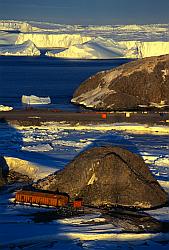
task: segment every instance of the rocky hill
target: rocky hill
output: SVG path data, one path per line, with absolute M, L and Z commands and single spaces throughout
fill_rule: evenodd
M 116 110 L 126 110 L 142 108 L 153 107 L 159 108 L 169 106 L 169 55 L 163 55 L 165 56 L 151 57 L 142 59 L 128 63 L 114 69 L 106 71 L 100 72 L 83 82 L 80 86 L 75 92 L 71 101 L 75 104 L 82 105 L 86 107 L 91 108 L 97 110 L 103 110 L 107 111 Z
M 97 147 L 86 150 L 78 156 L 62 170 L 57 172 L 38 182 L 35 187 L 39 189 L 43 189 L 53 191 L 59 191 L 68 193 L 71 198 L 82 197 L 85 204 L 96 206 L 109 205 L 142 208 L 150 208 L 160 206 L 168 201 L 167 195 L 153 176 L 141 157 L 125 149 L 117 147 L 104 146 L 106 147 Z

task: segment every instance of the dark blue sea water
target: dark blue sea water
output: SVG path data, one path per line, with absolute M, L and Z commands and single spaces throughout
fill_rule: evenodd
M 21 101 L 22 94 L 23 95 L 51 96 L 52 104 L 48 106 L 48 107 L 66 110 L 76 111 L 80 108 L 71 104 L 70 101 L 75 90 L 80 84 L 82 82 L 90 76 L 100 71 L 110 69 L 118 66 L 129 61 L 130 60 L 125 59 L 103 60 L 63 60 L 55 58 L 41 57 L 4 57 L 0 56 L 0 104 L 5 105 L 9 105 L 19 109 L 23 107 Z

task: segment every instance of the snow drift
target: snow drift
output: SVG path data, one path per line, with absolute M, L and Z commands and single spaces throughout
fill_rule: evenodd
M 32 41 L 28 40 L 29 41 L 25 41 L 23 44 L 15 45 L 0 46 L 0 55 L 7 56 L 39 56 L 41 54 L 39 50 L 37 48 Z
M 22 103 L 27 104 L 35 104 L 33 105 L 38 104 L 50 104 L 51 102 L 51 101 L 50 97 L 40 97 L 33 95 L 29 96 L 23 95 L 22 98 Z

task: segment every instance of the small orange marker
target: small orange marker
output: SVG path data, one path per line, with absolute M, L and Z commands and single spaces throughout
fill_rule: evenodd
M 102 119 L 106 119 L 107 118 L 107 114 L 106 113 L 102 113 L 101 116 Z

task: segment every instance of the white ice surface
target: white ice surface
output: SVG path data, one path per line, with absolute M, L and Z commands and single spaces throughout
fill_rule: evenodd
M 99 37 L 88 42 L 81 44 L 73 45 L 71 46 L 67 49 L 61 52 L 50 51 L 45 53 L 47 56 L 56 57 L 68 58 L 81 59 L 103 59 L 124 58 L 141 58 L 153 56 L 157 56 L 169 53 L 169 42 L 156 41 L 154 42 L 126 41 L 115 42 L 114 40 L 101 37 Z
M 6 31 L 0 31 L 0 46 L 3 45 L 14 45 L 16 41 L 18 34 L 14 33 L 4 32 Z
M 0 105 L 0 111 L 9 111 L 13 109 L 13 107 L 8 106 Z
M 91 38 L 87 36 L 83 36 L 79 34 L 65 34 L 45 33 L 20 33 L 17 38 L 16 43 L 17 44 L 21 44 L 26 41 L 29 40 L 31 40 L 37 47 L 42 48 L 67 48 L 74 44 L 81 44 L 91 40 Z
M 133 58 L 139 58 L 169 53 L 169 24 L 135 25 L 111 25 L 99 26 L 89 25 L 85 26 L 77 25 L 56 24 L 52 23 L 35 22 L 4 20 L 0 20 L 0 45 L 15 44 L 21 44 L 30 39 L 38 48 L 67 48 L 66 50 L 58 54 L 54 51 L 48 51 L 47 56 L 85 59 L 103 59 L 120 57 Z
M 0 46 L 0 55 L 7 56 L 38 56 L 40 55 L 40 51 L 37 48 L 33 43 L 32 41 L 28 40 L 26 41 L 22 44 L 18 45 L 12 45 Z

